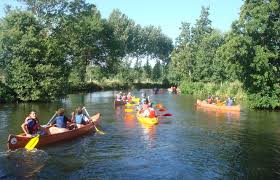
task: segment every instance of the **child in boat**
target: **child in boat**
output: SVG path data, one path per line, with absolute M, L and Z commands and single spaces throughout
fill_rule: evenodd
M 140 104 L 144 104 L 147 99 L 147 98 L 145 93 L 142 93 L 141 97 Z
M 56 112 L 57 115 L 54 120 L 51 124 L 52 125 L 54 125 L 54 127 L 51 127 L 49 130 L 51 134 L 53 134 L 69 131 L 69 129 L 67 127 L 67 122 L 71 122 L 71 118 L 70 120 L 67 116 L 64 115 L 65 110 L 63 108 L 59 108 Z
M 132 101 L 132 96 L 130 92 L 128 92 L 127 97 L 127 101 L 130 102 Z
M 74 112 L 72 112 L 72 119 L 75 124 L 76 124 L 77 128 L 83 127 L 84 125 L 88 124 L 89 120 L 89 118 L 85 115 L 83 113 L 83 109 L 81 107 L 77 107 L 79 108 L 76 108 L 76 113 Z
M 213 100 L 212 96 L 208 96 L 207 101 L 208 104 L 212 104 L 212 100 Z
M 46 128 L 41 127 L 41 126 L 38 119 L 35 111 L 31 111 L 27 117 L 25 119 L 24 123 L 21 125 L 22 129 L 26 135 L 27 137 L 31 137 L 38 134 L 42 135 L 49 134 L 48 129 Z
M 152 118 L 156 117 L 155 109 L 150 105 L 152 104 L 149 104 L 147 100 L 146 100 L 142 107 L 142 109 L 140 111 L 140 115 L 144 117 L 147 117 Z
M 116 97 L 116 101 L 122 101 L 122 92 L 119 92 Z
M 233 106 L 233 101 L 229 96 L 226 102 L 226 105 L 229 106 Z
M 127 97 L 125 93 L 124 93 L 122 97 L 122 101 L 125 102 L 127 101 Z

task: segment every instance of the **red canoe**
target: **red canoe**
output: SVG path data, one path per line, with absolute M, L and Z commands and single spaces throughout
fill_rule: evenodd
M 68 131 L 60 133 L 42 136 L 41 135 L 38 143 L 36 147 L 38 147 L 54 143 L 61 141 L 70 140 L 79 137 L 83 135 L 91 132 L 95 132 L 94 124 L 92 123 L 90 123 L 82 127 Z M 10 134 L 8 138 L 8 142 L 7 143 L 8 149 L 13 150 L 20 148 L 24 148 L 25 146 L 29 141 L 32 137 L 26 137 L 24 133 L 23 134 L 15 135 Z M 97 114 L 91 117 L 93 121 L 98 121 L 100 117 L 100 113 L 97 113 Z
M 209 104 L 206 102 L 200 101 L 202 100 L 197 100 L 196 104 L 199 106 L 207 108 L 216 109 L 214 110 L 229 111 L 240 111 L 240 105 L 231 106 L 227 106 L 223 105 L 224 106 L 218 106 L 214 104 Z

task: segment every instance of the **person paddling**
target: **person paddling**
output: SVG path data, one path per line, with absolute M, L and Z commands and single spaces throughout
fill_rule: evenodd
M 72 119 L 75 124 L 76 124 L 77 128 L 83 127 L 84 125 L 88 124 L 89 120 L 89 118 L 85 115 L 83 113 L 83 108 L 81 108 L 80 106 L 76 108 L 76 112 L 72 112 Z
M 27 117 L 25 119 L 24 123 L 21 125 L 22 129 L 26 135 L 27 137 L 31 137 L 38 134 L 42 135 L 49 134 L 48 130 L 47 128 L 43 128 L 40 124 L 35 111 L 31 111 Z
M 49 130 L 51 134 L 55 134 L 57 133 L 69 131 L 69 129 L 67 127 L 67 122 L 71 122 L 71 118 L 70 120 L 67 116 L 64 115 L 65 110 L 63 108 L 59 108 L 56 112 L 57 115 L 54 120 L 51 124 L 53 127 L 52 126 Z

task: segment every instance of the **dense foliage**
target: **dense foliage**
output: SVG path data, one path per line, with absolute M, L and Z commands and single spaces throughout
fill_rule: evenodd
M 68 93 L 67 88 L 74 91 L 94 88 L 99 89 L 106 87 L 119 88 L 134 87 L 146 83 L 150 84 L 179 85 L 183 92 L 205 97 L 210 94 L 222 96 L 233 96 L 239 99 L 247 99 L 251 107 L 272 109 L 280 107 L 280 71 L 279 51 L 280 47 L 280 2 L 276 0 L 245 0 L 240 12 L 240 17 L 232 23 L 232 27 L 229 32 L 223 33 L 213 27 L 209 18 L 210 8 L 202 7 L 201 13 L 194 25 L 184 21 L 180 27 L 181 33 L 177 38 L 174 47 L 171 39 L 162 33 L 161 29 L 152 25 L 142 27 L 117 9 L 113 10 L 108 19 L 104 19 L 94 4 L 88 3 L 84 0 L 57 0 L 53 1 L 39 0 L 18 0 L 26 6 L 26 9 L 17 9 L 7 8 L 7 14 L 0 22 L 0 75 L 1 81 L 0 98 L 1 102 L 10 100 L 29 101 L 49 101 Z
M 237 80 L 241 82 L 244 94 L 243 97 L 247 97 L 250 107 L 257 108 L 275 108 L 280 107 L 280 93 L 279 88 L 280 74 L 279 70 L 280 66 L 279 54 L 280 46 L 279 39 L 280 25 L 279 21 L 280 15 L 280 3 L 276 0 L 246 0 L 241 9 L 240 18 L 232 24 L 232 28 L 229 33 L 223 34 L 213 28 L 209 19 L 209 8 L 202 8 L 201 14 L 193 28 L 189 23 L 182 23 L 181 34 L 177 39 L 176 46 L 171 57 L 172 60 L 169 66 L 169 79 L 175 84 L 181 85 L 182 90 L 193 94 L 194 90 L 190 90 L 190 86 L 199 86 L 197 82 L 221 84 L 233 82 Z M 235 94 L 226 92 L 221 95 L 229 96 L 235 96 Z M 209 93 L 205 90 L 205 96 Z M 193 89 L 199 90 L 201 87 Z M 221 89 L 225 88 L 220 85 Z M 205 86 L 204 89 L 209 89 Z
M 163 34 L 160 28 L 152 26 L 142 27 L 136 23 L 118 10 L 114 10 L 108 19 L 102 19 L 100 12 L 97 10 L 94 4 L 87 3 L 83 0 L 58 0 L 54 1 L 38 0 L 20 0 L 26 5 L 26 9 L 21 10 L 8 8 L 6 16 L 1 20 L 0 27 L 1 31 L 0 40 L 0 68 L 4 70 L 0 75 L 5 77 L 4 83 L 16 96 L 14 97 L 20 101 L 49 101 L 68 93 L 67 89 L 84 89 L 91 86 L 84 85 L 89 81 L 104 81 L 104 79 L 115 79 L 117 76 L 123 83 L 127 84 L 148 79 L 153 79 L 152 74 L 160 75 L 161 64 L 166 65 L 169 60 L 169 55 L 173 47 L 172 40 Z M 155 61 L 156 59 L 159 63 L 154 73 L 149 61 Z M 128 59 L 136 60 L 136 68 L 126 61 Z M 147 64 L 143 66 L 142 60 Z M 141 76 L 145 73 L 145 79 Z M 158 77 L 154 80 L 158 81 Z

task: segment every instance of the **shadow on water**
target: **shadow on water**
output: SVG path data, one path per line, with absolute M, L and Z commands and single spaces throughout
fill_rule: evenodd
M 44 151 L 35 149 L 31 151 L 27 151 L 24 149 L 17 149 L 19 150 L 3 152 L 0 155 L 0 162 L 1 160 L 0 169 L 0 179 L 31 179 L 36 178 L 37 175 L 42 169 L 45 165 L 48 159 L 49 159 L 49 155 Z

